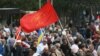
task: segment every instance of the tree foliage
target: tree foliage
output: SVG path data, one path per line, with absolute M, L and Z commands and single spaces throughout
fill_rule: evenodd
M 76 10 L 78 8 L 84 9 L 89 7 L 90 6 L 99 6 L 100 4 L 100 0 L 52 0 L 54 1 L 53 4 L 57 11 L 62 13 L 65 12 L 69 11 L 70 13 L 70 10 Z M 39 0 L 0 0 L 0 5 L 1 9 L 3 7 L 14 7 L 17 8 L 15 7 L 20 8 L 24 10 L 35 10 L 39 8 Z M 40 0 L 42 1 L 42 5 L 48 0 Z
M 25 10 L 34 10 L 38 9 L 38 0 L 0 0 L 0 7 L 2 8 L 6 8 L 4 7 L 9 8 L 19 8 Z
M 83 10 L 89 10 L 89 12 L 92 7 L 94 10 L 99 10 L 100 6 L 100 0 L 53 0 L 53 5 L 57 12 L 61 17 L 61 15 L 65 16 L 69 16 L 74 18 L 78 16 L 79 16 L 80 12 L 82 13 Z M 0 0 L 0 7 L 2 8 L 6 7 L 19 8 L 23 10 L 38 10 L 39 8 L 39 0 Z M 42 1 L 42 5 L 48 0 L 40 0 Z
M 74 11 L 78 12 L 76 11 L 79 10 L 90 9 L 92 7 L 98 7 L 100 4 L 100 0 L 54 0 L 54 5 L 57 11 L 61 13 L 64 12 L 62 13 L 66 12 L 69 12 L 70 13 Z M 67 13 L 65 13 L 65 14 L 66 14 Z

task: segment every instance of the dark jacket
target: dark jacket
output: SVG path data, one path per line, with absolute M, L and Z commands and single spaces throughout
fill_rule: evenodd
M 3 56 L 11 56 L 10 54 L 11 50 L 10 52 L 10 47 L 8 45 L 4 45 L 4 52 Z
M 50 54 L 48 53 L 42 53 L 42 56 L 50 56 Z
M 62 43 L 61 48 L 62 50 L 65 55 L 66 56 L 73 56 L 73 55 L 70 48 L 66 43 L 65 45 L 63 44 Z
M 23 56 L 23 47 L 19 46 L 16 46 L 15 51 L 15 53 L 16 51 L 15 56 Z

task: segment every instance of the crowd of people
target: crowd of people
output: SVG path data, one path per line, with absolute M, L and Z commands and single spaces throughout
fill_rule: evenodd
M 0 56 L 100 56 L 100 44 L 99 46 L 100 42 L 100 21 L 98 20 L 96 20 L 96 21 L 89 24 L 87 23 L 84 27 L 83 25 L 79 26 L 67 26 L 63 29 L 58 25 L 52 25 L 42 29 L 43 31 L 43 35 L 42 39 L 40 43 L 38 43 L 38 40 L 39 36 L 37 31 L 34 31 L 30 33 L 26 33 L 23 31 L 22 30 L 19 34 L 21 38 L 21 40 L 16 40 L 16 32 L 18 28 L 17 26 L 12 27 L 5 25 L 7 26 L 2 26 L 0 29 Z M 24 42 L 28 44 L 30 46 L 26 47 L 28 46 L 22 44 L 22 42 Z

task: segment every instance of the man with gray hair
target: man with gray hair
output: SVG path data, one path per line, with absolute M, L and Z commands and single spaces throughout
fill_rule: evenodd
M 55 44 L 56 48 L 56 52 L 57 56 L 65 56 L 60 47 L 61 47 L 61 44 L 59 43 L 57 43 Z

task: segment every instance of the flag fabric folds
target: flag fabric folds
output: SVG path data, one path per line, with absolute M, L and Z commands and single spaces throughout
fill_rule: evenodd
M 42 30 L 41 29 L 37 31 L 38 33 L 38 37 L 39 35 L 38 40 L 38 44 L 42 41 L 43 37 L 43 35 L 44 35 Z
M 58 21 L 58 17 L 53 7 L 50 2 L 47 2 L 41 9 L 34 13 L 28 14 L 25 15 L 21 18 L 20 23 L 22 30 L 29 33 L 30 32 L 35 31 L 33 30 L 38 30 L 39 29 L 47 26 L 57 21 Z

